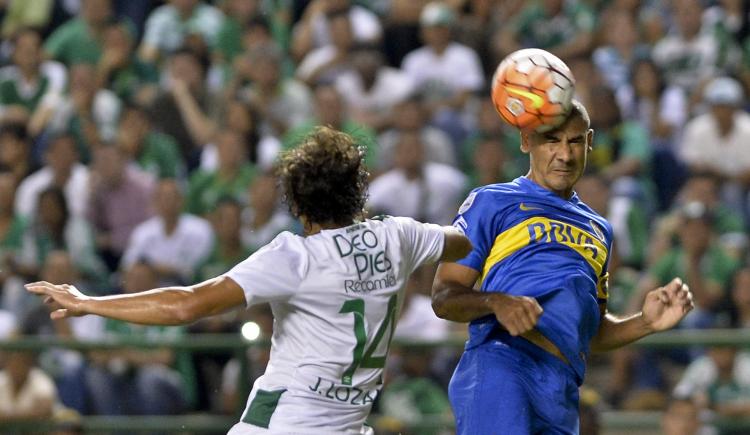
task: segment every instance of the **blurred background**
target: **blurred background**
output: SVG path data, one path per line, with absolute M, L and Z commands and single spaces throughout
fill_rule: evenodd
M 326 124 L 354 135 L 365 148 L 372 177 L 367 211 L 448 224 L 471 187 L 510 180 L 527 172 L 528 160 L 519 150 L 519 133 L 503 124 L 489 99 L 489 81 L 503 56 L 522 47 L 543 47 L 567 61 L 577 79 L 576 95 L 589 109 L 595 134 L 587 172 L 576 189 L 582 199 L 611 221 L 617 238 L 610 263 L 610 311 L 624 314 L 637 311 L 645 291 L 681 275 L 695 294 L 696 308 L 660 346 L 632 347 L 592 358 L 582 396 L 582 434 L 747 434 L 750 405 L 750 278 L 747 229 L 750 222 L 750 104 L 750 2 L 741 0 L 444 0 L 423 13 L 426 0 L 0 0 L 0 349 L 0 432 L 54 433 L 132 432 L 163 433 L 223 433 L 239 415 L 253 380 L 264 370 L 273 319 L 266 305 L 179 327 L 144 327 L 90 317 L 52 323 L 40 301 L 24 292 L 21 284 L 35 280 L 73 283 L 86 293 L 100 295 L 134 292 L 158 286 L 193 283 L 225 272 L 282 231 L 301 232 L 281 202 L 272 167 L 279 152 L 294 147 L 315 125 Z M 445 391 L 467 328 L 435 318 L 428 295 L 434 270 L 426 268 L 411 279 L 388 366 L 387 384 L 370 419 L 379 434 L 451 434 L 452 419 Z

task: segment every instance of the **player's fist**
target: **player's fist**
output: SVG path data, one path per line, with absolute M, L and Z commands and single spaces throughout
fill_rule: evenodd
M 537 323 L 539 318 L 543 312 L 542 308 L 534 298 L 522 296 L 512 296 L 499 293 L 491 293 L 489 303 L 498 321 L 511 335 L 516 336 L 523 334 L 533 329 Z
M 694 306 L 692 293 L 687 285 L 683 283 L 681 279 L 675 278 L 668 285 L 654 289 L 647 294 L 643 305 L 642 312 L 643 320 L 655 331 L 662 331 L 673 327 L 692 310 Z

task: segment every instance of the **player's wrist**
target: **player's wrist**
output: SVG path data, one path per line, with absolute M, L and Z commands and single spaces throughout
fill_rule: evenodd
M 643 335 L 646 335 L 654 333 L 659 331 L 654 324 L 653 319 L 650 319 L 645 315 L 643 311 L 640 311 L 636 316 L 634 320 L 637 322 L 639 328 L 646 333 Z

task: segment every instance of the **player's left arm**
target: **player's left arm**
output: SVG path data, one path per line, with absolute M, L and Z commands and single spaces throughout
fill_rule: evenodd
M 236 307 L 245 306 L 246 301 L 243 289 L 232 279 L 226 276 L 220 276 L 191 286 L 159 288 L 136 293 L 97 297 L 86 296 L 75 287 L 67 284 L 57 285 L 42 281 L 25 285 L 28 291 L 45 297 L 45 302 L 54 307 L 50 315 L 52 319 L 58 319 L 93 314 L 133 323 L 153 325 L 171 325 L 188 324 L 200 318 L 222 313 Z
M 679 278 L 675 278 L 668 284 L 650 291 L 646 295 L 641 311 L 636 314 L 621 318 L 606 312 L 606 303 L 600 304 L 602 316 L 599 330 L 590 343 L 591 352 L 602 352 L 611 350 L 621 347 L 653 333 L 663 331 L 673 327 L 693 309 L 693 297 L 688 286 Z

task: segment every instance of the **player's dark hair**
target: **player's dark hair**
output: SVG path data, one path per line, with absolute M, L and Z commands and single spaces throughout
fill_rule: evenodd
M 280 160 L 278 171 L 286 203 L 294 217 L 305 216 L 309 222 L 320 224 L 350 225 L 357 217 L 362 215 L 366 198 L 368 173 L 364 164 L 364 149 L 357 145 L 352 136 L 328 127 L 317 127 L 313 132 L 304 138 L 299 146 L 283 154 Z
M 0 124 L 0 137 L 9 136 L 18 141 L 27 142 L 29 139 L 29 137 L 26 126 L 22 123 L 12 122 Z

